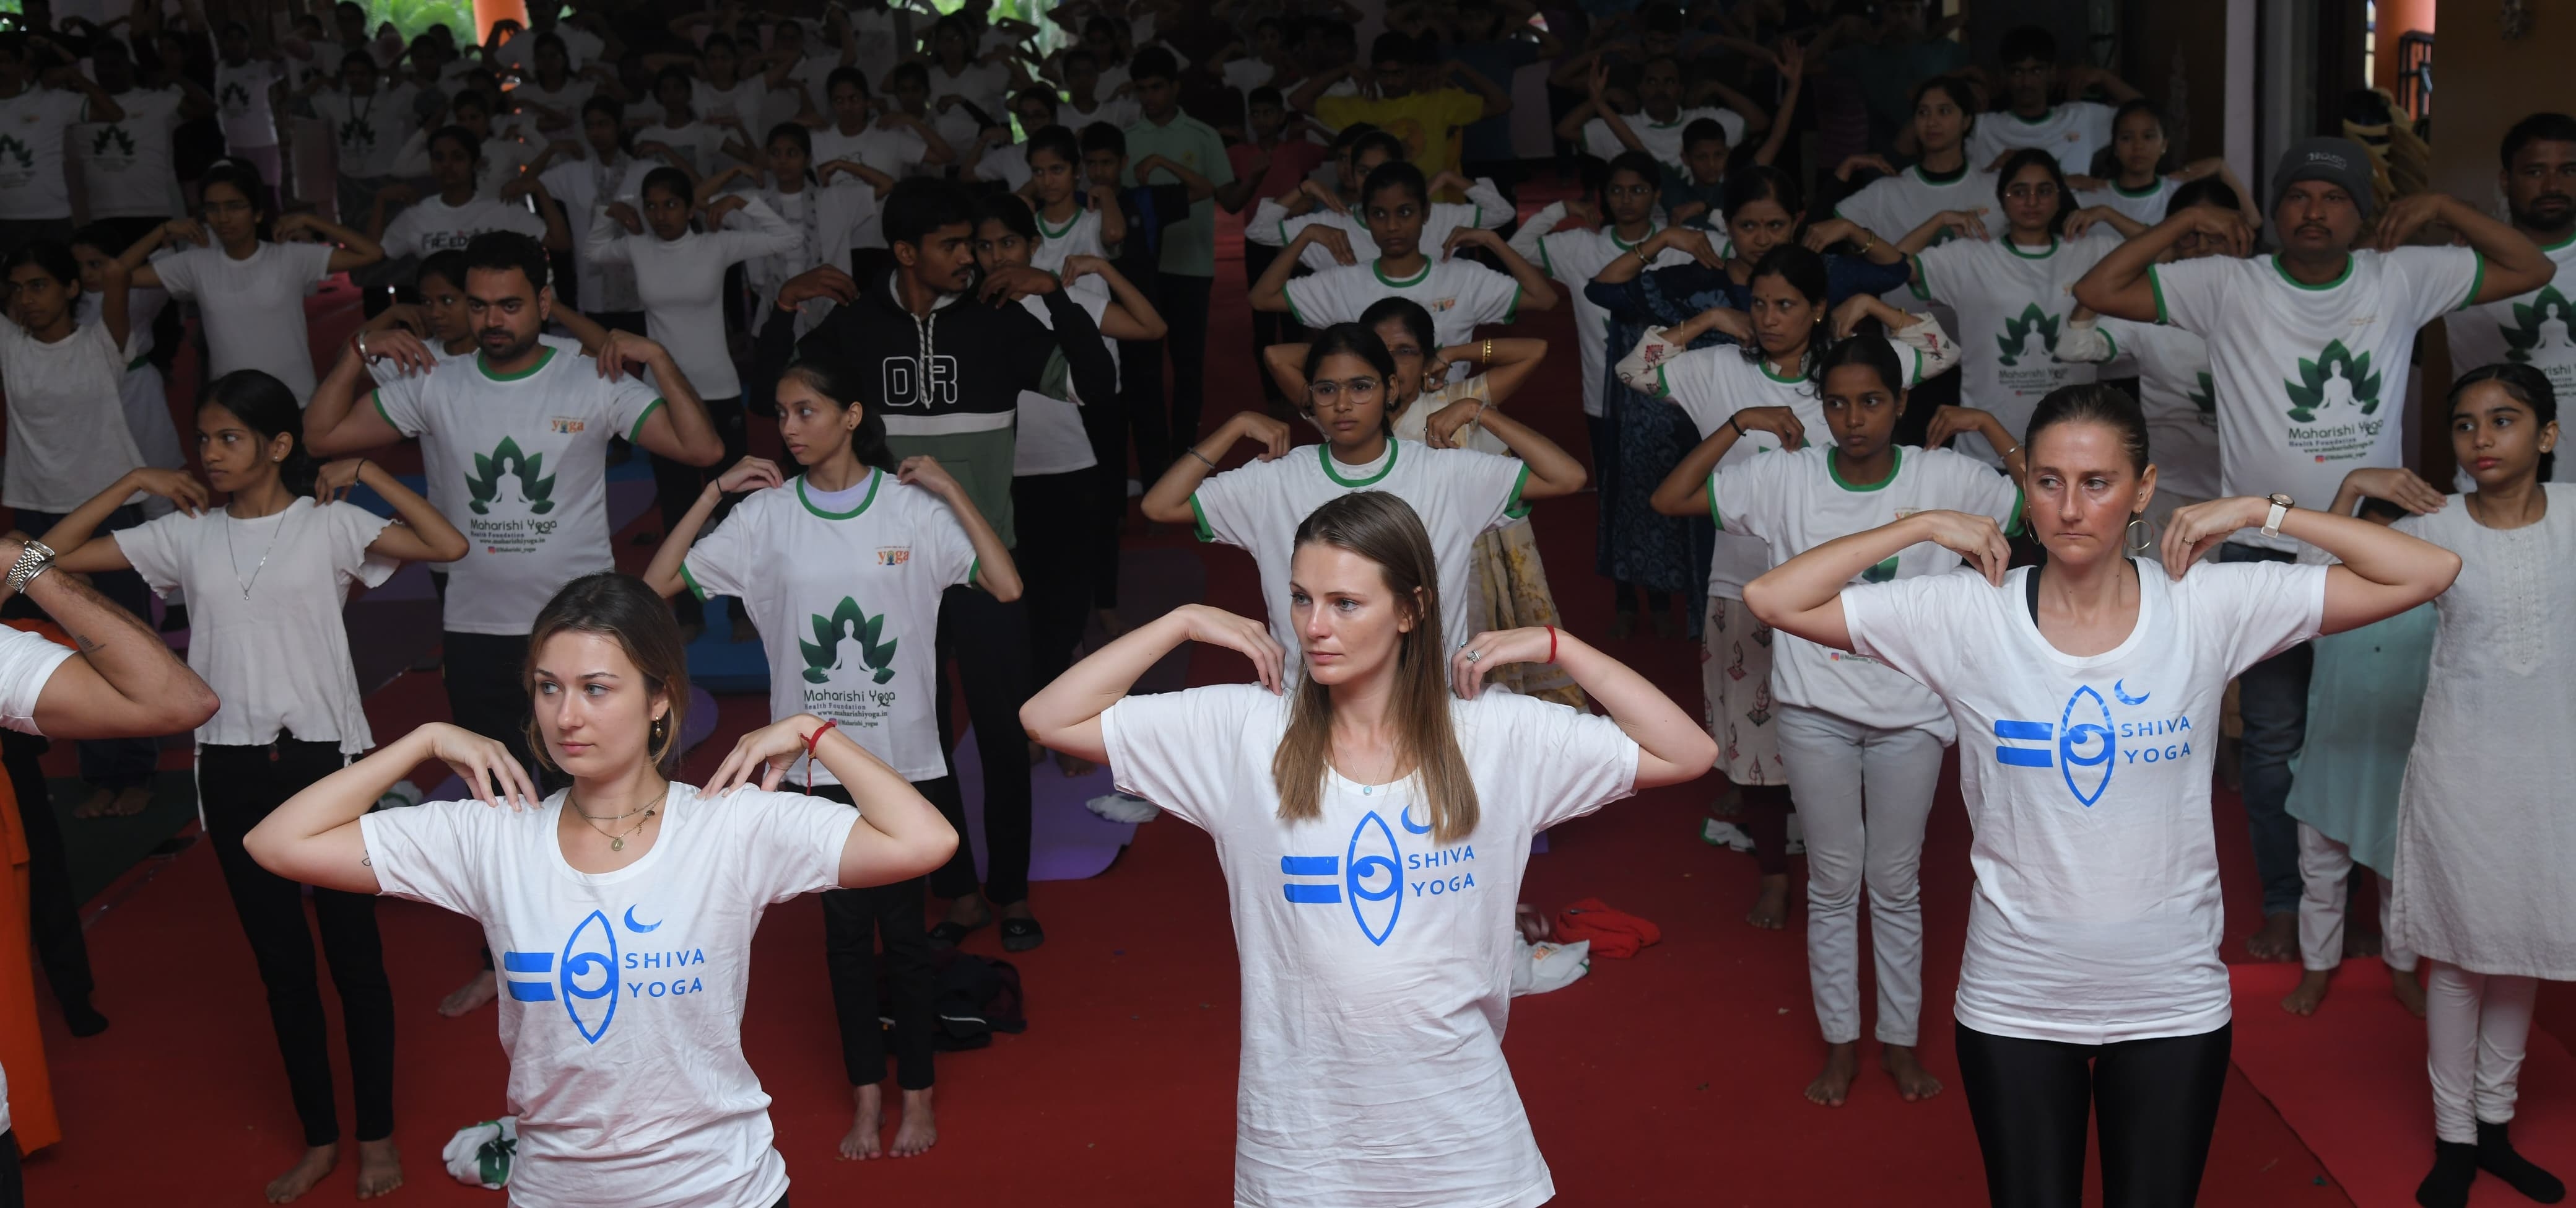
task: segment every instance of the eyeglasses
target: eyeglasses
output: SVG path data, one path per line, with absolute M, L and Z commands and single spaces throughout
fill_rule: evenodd
M 2018 201 L 2031 200 L 2052 200 L 2060 193 L 2058 188 L 2053 182 L 2027 185 L 2009 185 L 2004 191 L 2004 196 L 2009 199 Z
M 1359 405 L 1362 401 L 1373 398 L 1378 394 L 1383 384 L 1381 379 L 1373 377 L 1355 377 L 1345 381 L 1317 380 L 1309 384 L 1308 391 L 1311 404 L 1318 408 L 1334 406 L 1347 394 L 1350 405 Z
M 1619 186 L 1613 185 L 1606 187 L 1605 191 L 1608 196 L 1615 197 L 1644 199 L 1656 196 L 1659 192 L 1658 187 L 1650 185 Z

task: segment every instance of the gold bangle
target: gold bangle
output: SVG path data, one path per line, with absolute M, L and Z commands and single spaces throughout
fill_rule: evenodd
M 1492 338 L 1487 338 L 1482 341 L 1480 356 L 1480 366 L 1489 366 L 1491 362 Z

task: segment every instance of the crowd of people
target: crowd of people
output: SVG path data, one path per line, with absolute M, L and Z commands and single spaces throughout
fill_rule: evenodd
M 785 1205 L 789 1177 L 739 1036 L 751 935 L 767 905 L 818 892 L 852 1115 L 837 1157 L 916 1156 L 935 1145 L 934 955 L 989 925 L 1009 953 L 1046 942 L 1031 896 L 1032 775 L 1114 774 L 1102 811 L 1202 827 L 1223 858 L 1244 983 L 1235 1198 L 1244 1204 L 1541 1204 L 1555 1193 L 1501 1052 L 1520 877 L 1536 833 L 1640 791 L 1704 777 L 1702 838 L 1754 856 L 1753 927 L 1804 925 L 1822 1065 L 1803 1097 L 1832 1108 L 1861 1093 L 1864 1014 L 1892 1092 L 1917 1103 L 1961 1082 L 1997 1205 L 2076 1203 L 2097 1121 L 2105 1203 L 2181 1206 L 2198 1195 L 2232 1038 L 2211 794 L 2230 727 L 2264 916 L 2248 954 L 2304 967 L 2284 1010 L 2312 1015 L 2346 955 L 2380 950 L 2427 1035 L 2436 1132 L 2418 1202 L 2458 1208 L 2482 1172 L 2543 1203 L 2564 1192 L 2508 1135 L 2538 980 L 2576 978 L 2575 847 L 2537 753 L 2576 718 L 2548 601 L 2576 592 L 2576 504 L 2554 478 L 2558 396 L 2576 386 L 2576 117 L 2530 114 L 2499 148 L 2504 217 L 2434 191 L 2395 195 L 2375 149 L 2338 137 L 2289 146 L 2256 193 L 2218 161 L 2181 162 L 2158 102 L 2023 28 L 1984 66 L 1908 0 L 1855 16 L 1804 4 L 1540 11 L 1525 0 L 1406 0 L 1362 53 L 1344 0 L 1073 0 L 1029 21 L 963 7 L 541 4 L 486 31 L 371 32 L 357 3 L 220 23 L 190 1 L 0 40 L 0 119 L 30 134 L 0 180 L 10 632 L 0 633 L 1 746 L 34 854 L 34 956 L 76 1037 L 103 1030 L 39 765 L 43 736 L 78 740 L 84 816 L 143 809 L 163 733 L 193 729 L 200 815 L 261 977 L 305 1148 L 264 1192 L 291 1202 L 353 1157 L 361 1199 L 399 1188 L 393 1010 L 373 899 L 404 896 L 472 918 L 485 947 L 442 1013 L 499 1005 L 516 1202 Z M 368 726 L 340 607 L 409 561 L 433 566 L 448 718 L 380 744 Z M 1949 1058 L 1922 1053 L 1922 843 L 1948 748 L 1957 747 L 1975 880 Z M 1141 517 L 1250 554 L 1262 609 L 1120 617 L 1118 551 L 1132 502 Z M 680 781 L 689 669 L 714 598 L 767 658 L 770 714 L 701 786 Z M 1533 503 L 1592 491 L 1608 628 L 1571 633 L 1534 537 Z M 660 531 L 642 577 L 616 574 L 607 481 L 649 457 Z M 0 1168 L 57 1137 L 40 1059 L 0 1017 L 0 1062 L 19 1088 Z M 1210 313 L 1248 309 L 1262 397 L 1207 415 Z M 1604 649 L 1647 636 L 1700 643 L 1699 718 Z M 1237 652 L 1255 682 L 1136 695 L 1146 670 L 1188 642 Z M 1562 305 L 1574 318 L 1579 392 L 1531 391 L 1550 342 L 1493 329 Z M 343 1144 L 305 887 L 343 1015 L 356 1133 Z M 1554 155 L 1515 153 L 1512 75 L 1545 64 Z M 305 296 L 345 275 L 366 321 L 315 362 Z M 626 995 L 606 952 L 653 931 L 676 962 Z M 980 737 L 981 869 L 955 764 L 961 715 Z M 1244 299 L 1216 293 L 1219 207 L 1242 218 Z M 173 356 L 196 347 L 193 460 L 168 397 Z M 2409 386 L 2417 344 L 2440 322 L 2456 380 Z M 2346 922 L 2355 865 L 2377 873 L 2378 927 Z M 1555 406 L 1584 417 L 1579 453 L 1522 417 Z M 435 762 L 464 788 L 430 804 L 406 776 Z M 1450 893 L 1408 890 L 1417 862 L 1462 868 Z M 426 469 L 416 488 L 376 459 L 409 441 Z M 1864 901 L 1877 998 L 1859 994 Z

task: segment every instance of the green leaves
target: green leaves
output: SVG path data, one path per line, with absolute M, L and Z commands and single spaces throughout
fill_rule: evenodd
M 2514 303 L 2511 308 L 2512 322 L 2500 326 L 2500 332 L 2507 345 L 2506 360 L 2526 363 L 2532 359 L 2532 352 L 2540 345 L 2542 324 L 2554 318 L 2561 326 L 2561 340 L 2576 339 L 2576 307 L 2552 285 L 2543 287 L 2529 303 Z
M 15 161 L 17 167 L 24 169 L 33 167 L 32 150 L 13 136 L 0 136 L 0 156 Z
M 2187 393 L 2187 397 L 2203 415 L 2214 415 L 2215 410 L 2214 387 L 2211 375 L 2207 370 L 2197 372 L 2197 387 Z
M 115 148 L 115 153 L 129 158 L 136 154 L 135 140 L 119 124 L 109 123 L 101 127 L 93 140 L 90 152 L 93 156 L 109 155 L 111 147 Z
M 2371 370 L 2369 353 L 2355 354 L 2337 340 L 2329 342 L 2314 360 L 2302 359 L 2298 362 L 2299 379 L 2283 383 L 2290 402 L 2289 416 L 2298 423 L 2314 423 L 2318 411 L 2344 400 L 2357 405 L 2362 416 L 2373 414 L 2380 402 L 2381 377 Z
M 500 480 L 506 473 L 518 478 L 521 496 L 528 503 L 531 514 L 544 515 L 556 506 L 550 497 L 556 479 L 551 476 L 540 477 L 543 455 L 524 453 L 512 438 L 504 437 L 491 455 L 475 454 L 474 472 L 466 478 L 470 509 L 477 515 L 489 514 L 490 504 L 498 500 Z
M 829 616 L 809 615 L 815 641 L 798 641 L 807 668 L 801 674 L 807 682 L 818 684 L 829 682 L 831 671 L 840 669 L 839 645 L 845 631 L 858 646 L 863 665 L 873 670 L 872 682 L 882 685 L 895 675 L 891 664 L 898 642 L 894 639 L 880 640 L 885 615 L 868 616 L 852 597 L 844 597 Z
M 1865 571 L 1861 577 L 1863 582 L 1872 584 L 1889 582 L 1897 576 L 1899 555 L 1892 555 Z
M 1997 338 L 2001 365 L 2014 366 L 2025 351 L 2028 337 L 2035 332 L 2041 336 L 2044 349 L 2053 355 L 2061 330 L 2061 321 L 2058 316 L 2044 311 L 2035 303 L 2027 305 L 2020 315 L 2007 318 L 2003 331 Z

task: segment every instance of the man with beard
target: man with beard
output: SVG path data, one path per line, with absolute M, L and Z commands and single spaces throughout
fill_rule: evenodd
M 2414 338 L 2421 326 L 2450 312 L 2539 290 L 2557 268 L 2529 237 L 2451 196 L 2429 192 L 2406 196 L 2375 216 L 2371 163 L 2364 148 L 2347 138 L 2308 138 L 2287 147 L 2272 177 L 2271 220 L 2281 248 L 2271 256 L 2247 258 L 2253 234 L 2236 210 L 2202 205 L 2177 212 L 2110 253 L 2073 287 L 2081 305 L 2113 318 L 2171 324 L 2208 340 L 2221 458 L 2220 496 L 2269 496 L 2278 507 L 2260 532 L 2242 532 L 2217 550 L 2220 561 L 2296 561 L 2301 545 L 2276 529 L 2294 499 L 2313 507 L 2334 497 L 2347 473 L 2360 468 L 2402 469 L 2406 391 Z M 2243 792 L 2263 891 L 2265 922 L 2247 945 L 2258 960 L 2295 957 L 2301 881 L 2294 820 L 2286 813 L 2291 758 L 2304 744 L 2312 649 L 2303 643 L 2250 668 L 2240 676 Z M 2443 506 L 2441 494 L 2414 480 L 2391 485 L 2392 501 L 2421 514 Z M 2158 264 L 2168 250 L 2192 235 L 2221 238 L 2229 254 Z M 2468 246 L 2402 247 L 2435 221 L 2461 234 Z
M 768 374 L 789 364 L 795 347 L 829 347 L 877 369 L 883 393 L 864 402 L 882 408 L 889 448 L 896 457 L 932 456 L 961 485 L 1006 547 L 1016 546 L 1012 483 L 1017 448 L 1014 421 L 1022 392 L 1062 395 L 1044 384 L 1061 364 L 1080 399 L 1116 399 L 1116 367 L 1088 312 L 1064 293 L 1053 273 L 1023 266 L 987 274 L 978 284 L 973 245 L 978 214 L 971 196 L 951 181 L 915 177 L 899 183 L 883 200 L 882 223 L 895 268 L 862 282 L 829 265 L 787 280 L 762 324 L 758 362 Z M 930 930 L 934 947 L 949 947 L 1000 915 L 1000 937 L 1007 952 L 1037 948 L 1045 937 L 1027 902 L 1032 818 L 1030 770 L 1017 712 L 1034 690 L 1024 600 L 1001 601 L 963 584 L 948 590 L 939 609 L 937 668 L 956 658 L 970 722 L 978 736 L 988 863 L 980 888 L 971 844 L 960 843 L 953 859 L 930 877 L 931 892 L 950 901 L 943 919 Z M 795 313 L 804 301 L 823 298 L 839 303 L 801 342 L 795 337 Z M 940 673 L 936 709 L 943 747 L 954 747 L 947 677 Z M 1039 295 L 1049 317 L 1043 321 L 1019 302 Z M 962 807 L 948 819 L 965 835 Z M 1169 57 L 1150 50 L 1139 61 Z
M 2444 319 L 2454 375 L 2502 361 L 2526 362 L 2544 371 L 2561 400 L 2576 394 L 2576 117 L 2545 111 L 2527 116 L 2509 129 L 2502 140 L 2500 181 L 2513 227 L 2537 243 L 2555 266 L 2554 278 L 2535 293 L 2517 295 L 2466 309 Z

